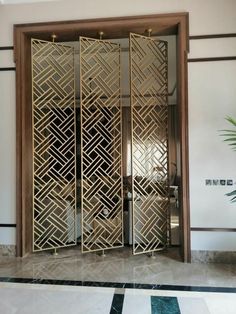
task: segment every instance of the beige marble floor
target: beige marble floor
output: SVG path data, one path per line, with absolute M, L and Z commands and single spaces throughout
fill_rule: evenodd
M 81 314 L 107 314 L 111 313 L 134 314 L 152 314 L 157 313 L 168 314 L 172 313 L 179 314 L 235 314 L 236 302 L 236 293 L 202 292 L 167 290 L 137 289 L 121 289 L 123 290 L 118 299 L 117 289 L 113 288 L 93 287 L 58 285 L 32 284 L 0 282 L 0 313 L 9 314 Z
M 105 257 L 92 253 L 81 255 L 79 247 L 71 249 L 61 249 L 58 256 L 54 256 L 49 252 L 36 253 L 24 258 L 4 257 L 0 258 L 0 277 L 36 278 L 47 279 L 78 280 L 86 281 L 123 282 L 157 284 L 186 285 L 211 286 L 232 287 L 236 287 L 236 264 L 202 264 L 198 263 L 186 264 L 182 263 L 178 254 L 178 249 L 174 248 L 170 249 L 166 252 L 156 253 L 156 257 L 154 260 L 146 255 L 133 256 L 130 248 L 119 249 L 107 252 Z

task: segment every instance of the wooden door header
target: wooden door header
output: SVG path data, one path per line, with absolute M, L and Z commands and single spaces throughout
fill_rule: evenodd
M 51 40 L 51 36 L 54 32 L 58 37 L 58 41 L 64 42 L 69 41 L 74 41 L 79 39 L 79 36 L 83 36 L 95 38 L 98 38 L 99 31 L 103 31 L 104 33 L 103 39 L 128 38 L 130 32 L 146 35 L 148 29 L 151 28 L 153 36 L 170 35 L 178 34 L 178 30 L 180 26 L 186 28 L 188 34 L 188 13 L 183 13 L 158 14 L 152 15 L 136 16 L 105 18 L 82 20 L 61 21 L 53 22 L 34 23 L 26 24 L 15 24 L 14 26 L 15 40 L 18 33 L 23 33 L 28 36 L 40 39 Z M 186 39 L 186 47 L 188 47 L 188 43 Z

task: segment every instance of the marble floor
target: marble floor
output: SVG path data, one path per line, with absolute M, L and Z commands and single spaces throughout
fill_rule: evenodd
M 178 252 L 178 248 L 173 248 L 169 249 L 165 252 L 156 253 L 156 258 L 154 259 L 146 255 L 133 256 L 131 248 L 127 247 L 111 251 L 107 251 L 105 258 L 95 253 L 81 254 L 79 248 L 67 249 L 61 249 L 58 256 L 54 256 L 49 252 L 35 253 L 24 258 L 6 257 L 0 257 L 0 277 L 32 278 L 37 279 L 55 279 L 104 282 L 119 282 L 159 284 L 199 286 L 207 286 L 236 287 L 236 264 L 203 264 L 199 263 L 185 264 L 181 262 Z
M 183 287 L 178 290 L 174 287 L 168 286 L 168 290 L 162 290 L 163 287 L 156 287 L 153 289 L 141 289 L 106 287 L 92 287 L 80 286 L 60 285 L 28 283 L 0 282 L 0 313 L 9 314 L 72 314 L 76 313 L 81 314 L 178 314 L 235 314 L 236 304 L 236 289 L 227 293 L 226 292 L 196 291 L 183 291 Z
M 154 259 L 146 255 L 133 256 L 131 248 L 127 248 L 107 252 L 105 257 L 92 253 L 81 255 L 79 248 L 67 249 L 61 249 L 58 256 L 54 256 L 49 252 L 36 253 L 24 258 L 0 257 L 0 314 L 36 314 L 40 313 L 61 314 L 80 313 L 93 314 L 97 313 L 148 314 L 193 314 L 197 313 L 206 314 L 236 314 L 236 264 L 202 264 L 198 263 L 186 264 L 181 262 L 177 248 L 171 248 L 164 252 L 157 252 Z

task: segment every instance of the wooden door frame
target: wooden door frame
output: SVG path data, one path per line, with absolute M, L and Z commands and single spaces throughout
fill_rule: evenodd
M 178 82 L 177 86 L 179 121 L 180 146 L 181 164 L 181 175 L 179 179 L 180 185 L 181 223 L 181 241 L 183 262 L 191 262 L 190 241 L 190 221 L 189 198 L 189 183 L 188 126 L 187 61 L 187 54 L 189 50 L 189 16 L 186 12 L 177 13 L 121 17 L 66 21 L 14 25 L 14 55 L 16 66 L 16 205 L 16 240 L 17 256 L 24 256 L 32 251 L 32 103 L 31 88 L 32 84 L 31 79 L 31 53 L 30 46 L 31 38 L 50 40 L 53 33 L 58 34 L 58 41 L 73 41 L 78 40 L 80 35 L 94 38 L 98 38 L 98 31 L 104 31 L 104 39 L 109 38 L 121 38 L 128 37 L 130 32 L 145 34 L 148 28 L 152 28 L 152 35 L 177 35 L 177 78 Z

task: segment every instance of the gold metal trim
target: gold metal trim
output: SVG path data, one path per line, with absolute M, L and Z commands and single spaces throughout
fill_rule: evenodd
M 52 39 L 53 44 L 54 43 L 58 36 L 56 34 L 53 34 L 51 35 Z
M 150 27 L 147 31 L 148 33 L 148 37 L 151 37 L 152 29 Z
M 104 37 L 104 32 L 103 31 L 99 31 L 99 36 L 101 41 L 102 39 L 103 35 Z
M 157 251 L 164 248 L 167 244 L 168 230 L 169 193 L 168 188 L 168 143 L 167 139 L 168 107 L 167 97 L 168 93 L 167 75 L 168 77 L 167 47 L 167 43 L 162 41 L 155 40 L 151 38 L 135 34 L 130 34 L 130 63 L 131 97 L 132 167 L 133 223 L 133 255 Z
M 120 90 L 120 45 L 107 41 L 80 37 L 80 98 L 81 102 L 80 106 L 81 118 L 81 166 L 82 180 L 81 184 L 82 214 L 82 252 L 102 251 L 123 246 L 123 210 L 122 165 L 122 136 Z
M 33 148 L 33 251 L 38 251 L 51 249 L 56 250 L 57 248 L 74 245 L 76 244 L 76 172 L 75 139 L 76 128 L 75 119 L 74 57 L 73 48 L 63 45 L 35 39 L 31 39 L 31 45 L 32 67 L 32 96 Z

